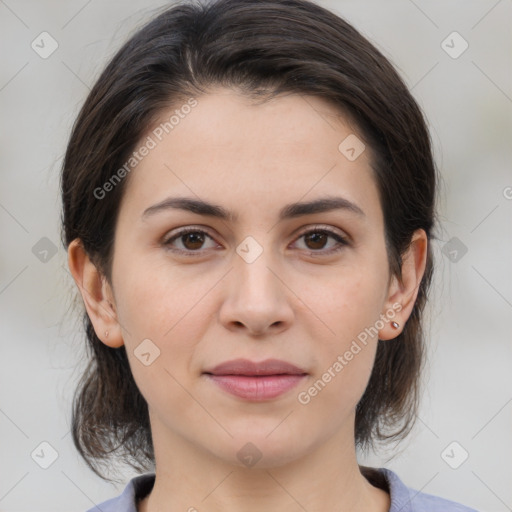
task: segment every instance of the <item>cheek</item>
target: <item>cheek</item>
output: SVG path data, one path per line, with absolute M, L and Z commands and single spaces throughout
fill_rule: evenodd
M 370 377 L 375 353 L 375 346 L 367 345 L 358 353 L 353 355 L 350 361 L 340 362 L 337 356 L 331 359 L 322 372 L 317 376 L 299 393 L 298 400 L 309 418 L 316 418 L 315 422 L 319 420 L 325 424 L 327 419 L 328 428 L 333 432 L 337 431 L 350 415 L 354 414 L 358 403 L 364 393 Z M 343 361 L 343 353 L 340 354 Z
M 207 293 L 219 278 L 205 273 L 203 277 L 192 279 L 188 276 L 177 273 L 171 266 L 147 265 L 139 265 L 135 259 L 128 261 L 118 261 L 118 276 L 125 275 L 126 279 L 120 279 L 114 284 L 118 301 L 118 319 L 123 328 L 123 338 L 134 377 L 142 393 L 149 392 L 153 394 L 160 389 L 174 388 L 176 384 L 171 375 L 184 384 L 191 378 L 192 365 L 198 344 L 205 336 L 205 331 L 210 323 L 208 316 L 212 309 L 208 305 L 212 295 Z M 155 361 L 146 367 L 141 360 L 141 351 L 139 347 L 147 346 L 150 356 L 143 358 Z M 179 385 L 174 391 L 179 392 Z
M 377 331 L 374 326 L 379 317 L 381 305 L 371 280 L 355 279 L 345 282 L 343 286 L 331 286 L 321 298 L 325 308 L 322 318 L 333 332 L 324 334 L 320 339 L 315 352 L 318 358 L 314 374 L 302 392 L 299 402 L 307 408 L 311 416 L 324 417 L 331 414 L 333 424 L 339 425 L 355 408 L 365 390 L 372 371 L 378 342 Z
M 165 343 L 182 324 L 187 322 L 188 316 L 200 303 L 203 296 L 212 285 L 207 273 L 203 278 L 190 279 L 190 276 L 177 272 L 170 264 L 149 264 L 141 258 L 128 261 L 119 261 L 118 270 L 118 281 L 114 284 L 119 300 L 118 315 L 121 322 L 128 332 L 125 342 L 132 344 L 137 342 L 141 338 L 154 338 L 158 344 Z
M 314 381 L 307 392 L 306 400 L 310 398 L 315 407 L 321 408 L 323 404 L 335 404 L 336 409 L 333 414 L 342 415 L 355 406 L 364 392 L 372 370 L 378 341 L 378 329 L 376 325 L 380 317 L 387 290 L 387 268 L 380 259 L 375 258 L 372 262 L 362 260 L 356 265 L 348 266 L 331 275 L 329 280 L 319 282 L 317 288 L 320 292 L 310 294 L 311 307 L 328 327 L 330 332 L 322 328 L 325 334 L 320 337 L 317 354 L 319 358 Z
M 373 266 L 363 263 L 359 266 L 353 266 L 342 268 L 321 279 L 316 280 L 315 287 L 311 287 L 311 282 L 307 283 L 308 291 L 304 296 L 308 298 L 306 302 L 311 308 L 327 325 L 335 336 L 338 343 L 342 340 L 346 340 L 356 337 L 358 333 L 375 324 L 379 317 L 387 293 L 387 275 L 385 267 Z

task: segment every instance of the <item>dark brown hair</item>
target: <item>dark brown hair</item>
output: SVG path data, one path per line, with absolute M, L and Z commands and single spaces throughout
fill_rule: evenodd
M 220 0 L 206 3 L 196 0 L 167 7 L 123 45 L 106 67 L 89 94 L 74 125 L 64 159 L 61 180 L 63 206 L 62 221 L 62 242 L 66 248 L 75 238 L 110 283 L 116 221 L 127 178 L 116 185 L 105 200 L 98 199 L 94 191 L 103 186 L 124 163 L 160 113 L 184 98 L 203 95 L 212 86 L 233 87 L 252 97 L 269 98 L 284 93 L 316 96 L 328 101 L 336 112 L 349 116 L 373 154 L 372 164 L 384 216 L 386 242 L 391 273 L 400 277 L 402 257 L 416 229 L 424 229 L 430 241 L 433 235 L 436 174 L 429 135 L 422 112 L 390 62 L 363 36 L 339 16 L 307 0 Z M 73 400 L 72 433 L 75 445 L 90 467 L 102 477 L 98 467 L 115 455 L 140 471 L 153 467 L 154 455 L 147 406 L 133 379 L 124 347 L 110 348 L 98 339 L 86 312 L 83 317 L 90 358 Z M 355 444 L 362 449 L 375 446 L 375 441 L 402 440 L 413 426 L 419 400 L 424 341 L 421 319 L 432 275 L 432 255 L 429 242 L 427 266 L 411 316 L 396 340 L 379 342 L 374 366 L 367 388 L 356 408 Z

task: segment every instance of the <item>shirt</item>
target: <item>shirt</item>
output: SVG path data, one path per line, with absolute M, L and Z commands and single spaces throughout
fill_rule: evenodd
M 390 494 L 391 503 L 389 512 L 477 512 L 476 510 L 446 499 L 420 492 L 406 486 L 394 472 L 385 468 L 364 468 L 365 477 L 375 486 L 385 490 Z M 137 501 L 147 496 L 153 488 L 155 477 L 155 473 L 148 473 L 132 478 L 128 483 L 121 495 L 97 505 L 86 512 L 137 512 Z

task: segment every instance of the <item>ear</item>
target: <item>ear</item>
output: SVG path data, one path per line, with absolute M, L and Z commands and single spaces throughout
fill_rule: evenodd
M 68 249 L 68 265 L 76 284 L 80 290 L 87 313 L 92 323 L 97 336 L 106 345 L 113 348 L 118 348 L 124 344 L 120 326 L 118 322 L 113 293 L 111 288 L 104 275 L 99 272 L 86 253 L 78 237 L 70 243 Z
M 383 314 L 389 321 L 385 322 L 385 326 L 379 331 L 379 339 L 386 340 L 392 339 L 399 335 L 412 312 L 426 267 L 428 240 L 426 233 L 423 229 L 418 229 L 413 234 L 410 245 L 408 249 L 402 258 L 402 278 L 400 281 L 397 276 L 391 276 L 390 283 L 388 289 L 388 294 Z M 396 321 L 400 326 L 395 329 L 391 324 Z M 391 314 L 392 312 L 396 313 L 392 318 Z

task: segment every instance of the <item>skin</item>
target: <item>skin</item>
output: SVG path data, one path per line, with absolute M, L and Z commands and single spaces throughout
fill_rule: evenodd
M 138 505 L 141 512 L 196 510 L 214 512 L 354 510 L 389 511 L 389 493 L 372 486 L 359 472 L 354 441 L 355 408 L 370 378 L 378 340 L 376 336 L 306 405 L 300 404 L 296 396 L 316 382 L 360 334 L 398 303 L 402 307 L 393 319 L 401 325 L 396 330 L 387 321 L 377 336 L 384 341 L 396 337 L 411 313 L 425 267 L 427 237 L 421 229 L 414 234 L 409 251 L 404 255 L 402 283 L 390 275 L 384 240 L 384 220 L 367 148 L 355 161 L 350 161 L 337 149 L 341 141 L 357 131 L 323 99 L 289 94 L 259 105 L 230 89 L 213 89 L 197 99 L 199 104 L 141 161 L 129 177 L 116 228 L 112 280 L 109 284 L 92 264 L 76 239 L 69 247 L 67 260 L 99 339 L 112 348 L 125 344 L 134 378 L 149 406 L 156 461 L 156 479 L 153 491 Z M 268 358 L 283 359 L 307 370 L 305 383 L 267 402 L 251 402 L 229 395 L 202 375 L 207 368 L 238 357 L 261 361 Z M 145 209 L 170 196 L 191 197 L 215 203 L 237 214 L 238 220 L 224 220 L 177 209 L 168 209 L 141 219 Z M 356 204 L 365 214 L 340 209 L 278 221 L 278 211 L 287 204 L 312 200 L 327 196 L 341 196 Z M 134 351 L 143 339 L 151 339 L 161 354 L 147 367 L 135 357 Z M 250 235 L 264 250 L 256 260 L 248 264 L 235 250 Z M 167 248 L 162 242 L 187 225 L 207 230 L 203 243 L 180 236 Z M 328 252 L 339 243 L 333 238 L 310 239 L 303 234 L 320 226 L 342 236 L 349 242 L 337 252 Z M 236 455 L 248 441 L 254 444 L 262 456 L 254 467 L 246 467 Z M 195 252 L 196 256 L 180 255 L 171 248 Z M 174 108 L 162 113 L 162 120 L 168 119 Z

